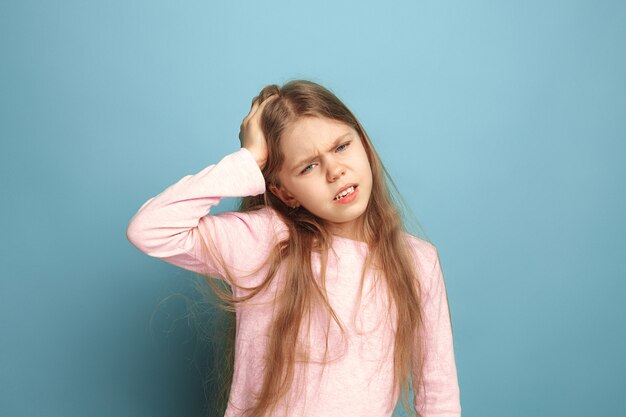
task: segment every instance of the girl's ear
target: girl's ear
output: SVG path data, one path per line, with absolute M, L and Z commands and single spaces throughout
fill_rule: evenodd
M 288 191 L 281 186 L 277 187 L 273 184 L 269 184 L 269 190 L 282 201 L 288 206 L 294 208 L 299 206 L 300 204 Z

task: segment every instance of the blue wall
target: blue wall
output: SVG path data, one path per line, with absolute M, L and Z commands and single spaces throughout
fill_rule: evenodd
M 466 417 L 626 415 L 625 309 L 626 201 L 626 3 L 615 1 L 467 1 L 342 2 L 164 2 L 144 1 L 5 1 L 0 4 L 1 267 L 0 296 L 0 416 L 201 416 L 205 402 L 201 384 L 208 358 L 193 323 L 186 321 L 186 300 L 193 299 L 192 274 L 143 255 L 126 241 L 126 224 L 142 203 L 185 175 L 194 173 L 238 148 L 238 129 L 254 95 L 265 85 L 306 77 L 329 87 L 359 116 L 408 202 L 441 255 L 451 306 L 463 410 Z

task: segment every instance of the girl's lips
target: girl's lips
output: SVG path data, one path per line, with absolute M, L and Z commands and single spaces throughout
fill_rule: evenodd
M 333 199 L 334 201 L 336 196 L 340 194 L 344 191 L 352 187 L 356 188 L 359 185 L 355 183 L 350 183 L 346 185 L 339 190 Z
M 358 195 L 358 185 L 354 185 L 354 191 L 350 194 L 344 197 L 337 200 L 333 198 L 333 202 L 339 204 L 347 204 L 355 200 Z

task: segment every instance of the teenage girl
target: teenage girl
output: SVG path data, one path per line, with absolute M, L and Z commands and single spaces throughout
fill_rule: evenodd
M 448 301 L 437 249 L 433 244 L 407 233 L 388 189 L 385 170 L 365 130 L 349 109 L 329 90 L 311 81 L 293 80 L 280 87 L 267 85 L 253 101 L 249 114 L 243 119 L 239 136 L 242 148 L 193 175 L 188 175 L 143 204 L 128 225 L 127 236 L 131 243 L 144 253 L 207 277 L 207 282 L 217 290 L 210 276 L 228 284 L 229 292 L 217 292 L 236 312 L 235 354 L 231 388 L 225 417 L 303 416 L 314 417 L 390 417 L 401 395 L 407 411 L 409 390 L 412 385 L 414 410 L 422 417 L 456 417 L 461 415 L 460 398 Z M 240 210 L 213 215 L 209 211 L 224 197 L 242 197 Z

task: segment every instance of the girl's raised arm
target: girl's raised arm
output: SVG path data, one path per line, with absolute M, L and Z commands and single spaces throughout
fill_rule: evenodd
M 208 215 L 211 208 L 225 197 L 238 197 L 259 195 L 265 191 L 265 180 L 254 157 L 247 148 L 242 148 L 226 156 L 216 164 L 208 166 L 194 175 L 188 175 L 144 203 L 130 221 L 127 228 L 127 238 L 133 245 L 146 254 L 191 271 L 211 276 L 225 278 L 224 271 L 215 258 L 208 253 L 207 246 L 213 244 L 229 266 L 249 270 L 267 252 L 274 233 L 275 216 L 267 209 L 250 212 L 229 212 L 216 215 Z
M 260 118 L 267 103 L 273 100 L 275 95 L 261 102 L 256 96 L 250 110 L 241 123 L 239 137 L 242 149 L 227 156 L 216 164 L 208 166 L 194 175 L 187 175 L 158 195 L 145 202 L 129 223 L 127 230 L 127 239 L 142 252 L 188 270 L 209 276 L 227 278 L 225 270 L 217 257 L 221 256 L 231 272 L 250 273 L 265 259 L 276 240 L 278 218 L 272 210 L 267 208 L 251 212 L 229 212 L 215 216 L 209 215 L 210 208 L 218 204 L 222 198 L 253 196 L 264 193 L 266 188 L 261 170 L 267 159 L 267 144 L 260 127 Z
M 433 251 L 434 265 L 425 271 L 430 271 L 426 295 L 424 302 L 424 335 L 426 354 L 424 366 L 424 389 L 414 396 L 414 407 L 421 412 L 421 417 L 461 417 L 460 394 L 454 353 L 452 329 L 449 306 L 443 273 L 436 247 L 430 246 Z

